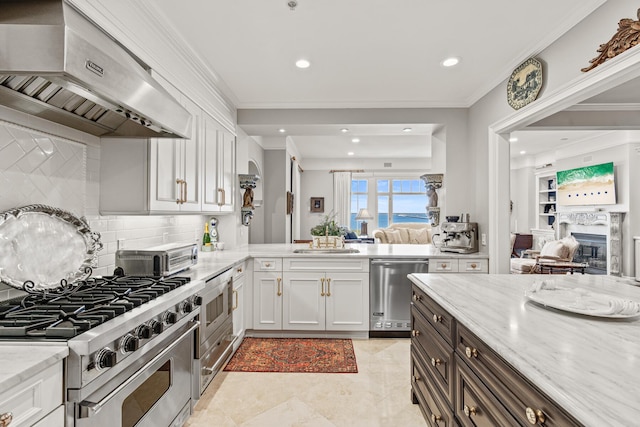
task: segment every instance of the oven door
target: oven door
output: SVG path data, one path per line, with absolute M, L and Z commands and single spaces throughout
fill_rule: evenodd
M 202 293 L 202 301 L 200 319 L 201 323 L 200 336 L 200 344 L 203 345 L 209 338 L 213 336 L 220 327 L 224 324 L 226 320 L 232 316 L 232 279 L 230 274 L 223 277 L 219 277 L 206 283 L 205 289 Z
M 118 425 L 123 427 L 162 426 L 182 426 L 190 414 L 192 385 L 193 331 L 199 326 L 195 324 L 187 324 L 177 339 L 132 376 L 123 378 L 118 375 L 86 399 L 78 404 L 75 422 L 76 427 L 90 426 L 97 427 Z

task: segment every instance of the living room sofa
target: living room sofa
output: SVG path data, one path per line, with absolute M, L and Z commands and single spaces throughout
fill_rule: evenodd
M 376 243 L 401 244 L 428 244 L 432 243 L 431 236 L 431 232 L 432 232 L 430 224 L 422 223 L 395 223 L 386 228 L 374 230 L 372 234 Z

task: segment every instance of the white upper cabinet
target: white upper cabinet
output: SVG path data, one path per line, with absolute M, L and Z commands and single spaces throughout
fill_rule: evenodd
M 159 214 L 168 213 L 233 212 L 235 183 L 235 137 L 192 101 L 174 88 L 170 90 L 166 81 L 159 80 L 183 105 L 192 115 L 191 139 L 154 138 L 150 139 L 118 138 L 103 138 L 101 145 L 100 213 L 104 214 Z
M 234 211 L 235 187 L 235 138 L 211 117 L 206 112 L 203 116 L 203 127 L 204 141 L 203 148 L 204 190 L 202 210 L 209 212 L 230 212 Z

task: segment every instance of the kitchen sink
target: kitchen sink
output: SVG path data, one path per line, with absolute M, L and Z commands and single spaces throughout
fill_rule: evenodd
M 293 250 L 293 253 L 310 254 L 339 254 L 356 253 L 360 253 L 359 249 L 351 248 L 320 248 L 318 249 L 307 248 L 303 249 L 297 249 Z

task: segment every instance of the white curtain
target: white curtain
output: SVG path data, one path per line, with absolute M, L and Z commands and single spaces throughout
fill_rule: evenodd
M 336 222 L 341 226 L 349 227 L 350 221 L 350 200 L 351 178 L 351 172 L 333 172 L 333 179 L 334 188 L 333 195 L 333 209 L 336 216 Z

